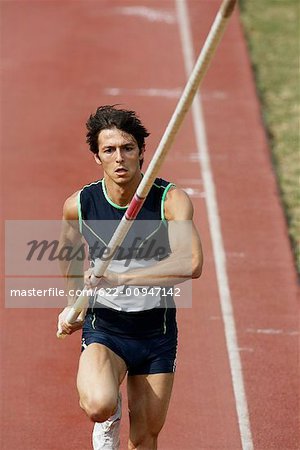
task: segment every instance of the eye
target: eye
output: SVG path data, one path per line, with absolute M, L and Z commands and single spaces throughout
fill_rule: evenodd
M 132 151 L 133 150 L 133 146 L 131 145 L 126 145 L 125 148 L 126 151 Z
M 107 147 L 106 149 L 105 147 L 104 153 L 109 154 L 111 154 L 113 151 L 114 150 L 113 147 Z

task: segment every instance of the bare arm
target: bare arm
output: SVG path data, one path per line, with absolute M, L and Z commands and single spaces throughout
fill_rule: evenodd
M 107 270 L 104 276 L 104 280 L 114 285 L 151 285 L 168 286 L 180 283 L 192 278 L 197 278 L 201 275 L 203 259 L 200 238 L 193 222 L 193 206 L 187 194 L 183 191 L 179 189 L 174 189 L 168 192 L 165 207 L 165 216 L 168 221 L 169 239 L 171 250 L 170 256 L 163 260 L 149 267 L 126 272 L 121 274 L 116 274 Z
M 82 289 L 83 283 L 83 264 L 84 260 L 82 252 L 80 251 L 83 247 L 82 237 L 79 231 L 77 204 L 77 192 L 67 199 L 64 205 L 63 212 L 62 228 L 60 237 L 59 248 L 60 254 L 68 256 L 60 260 L 60 267 L 62 275 L 66 278 L 66 283 L 67 293 L 74 290 Z M 74 297 L 68 296 L 68 305 L 72 305 L 76 299 Z M 70 253 L 74 256 L 71 258 L 69 257 Z
M 69 294 L 82 289 L 84 280 L 83 275 L 84 254 L 83 252 L 84 246 L 79 229 L 77 205 L 77 192 L 67 199 L 64 205 L 63 212 L 62 228 L 60 237 L 59 250 L 61 255 L 70 255 L 68 254 L 76 255 L 71 258 L 67 257 L 64 258 L 59 261 L 62 275 L 65 277 L 65 284 L 68 302 L 68 305 L 59 316 L 58 327 L 64 334 L 70 334 L 78 329 L 82 327 L 82 322 L 84 317 L 85 311 L 81 314 L 75 323 L 71 325 L 66 322 L 66 317 L 70 308 L 76 302 L 76 295 L 71 295 Z

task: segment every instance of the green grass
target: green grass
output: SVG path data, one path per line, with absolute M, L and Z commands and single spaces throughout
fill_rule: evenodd
M 299 127 L 300 107 L 300 89 L 299 68 L 300 46 L 300 7 L 299 0 L 240 0 L 240 9 L 245 32 L 249 48 L 259 96 L 261 101 L 262 112 L 271 147 L 273 163 L 277 176 L 280 193 L 287 220 L 291 243 L 295 256 L 295 263 L 300 275 L 300 250 L 299 246 L 300 236 L 300 212 L 299 191 L 300 169 Z

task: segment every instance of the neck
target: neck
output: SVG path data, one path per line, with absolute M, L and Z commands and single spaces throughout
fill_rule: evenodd
M 138 172 L 134 178 L 127 183 L 123 185 L 116 184 L 112 179 L 104 175 L 104 178 L 106 189 L 107 194 L 111 201 L 116 204 L 120 206 L 127 206 L 130 202 L 134 195 L 139 184 L 141 180 L 142 176 L 141 172 Z

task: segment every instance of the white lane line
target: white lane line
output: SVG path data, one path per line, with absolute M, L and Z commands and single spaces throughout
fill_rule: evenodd
M 123 95 L 136 96 L 153 97 L 175 99 L 179 99 L 182 93 L 183 87 L 179 87 L 167 89 L 163 88 L 140 88 L 134 89 L 114 87 L 108 87 L 103 90 L 103 94 L 111 96 L 118 96 Z M 214 100 L 223 100 L 227 98 L 226 94 L 219 91 L 212 91 L 201 98 L 209 101 Z
M 182 187 L 182 188 L 190 197 L 197 198 L 205 198 L 205 193 L 198 189 L 193 188 L 189 187 Z
M 137 96 L 167 98 L 174 99 L 178 99 L 182 92 L 182 88 L 165 89 L 159 88 L 148 88 L 130 89 L 124 88 L 110 87 L 103 90 L 104 94 L 112 96 L 128 95 L 132 96 L 133 95 Z
M 190 196 L 196 198 L 203 198 L 205 197 L 205 193 L 203 190 L 203 184 L 201 180 L 199 179 L 179 179 L 178 182 L 178 186 L 179 186 Z
M 195 179 L 189 179 L 183 178 L 185 179 L 179 179 L 179 183 L 181 183 L 189 185 L 201 185 L 203 184 L 201 180 L 199 178 Z
M 176 23 L 176 16 L 170 11 L 164 10 L 160 10 L 143 6 L 123 6 L 125 7 L 116 8 L 115 11 L 123 15 L 133 16 L 137 16 L 142 18 L 151 22 L 162 22 L 170 25 Z
M 242 447 L 243 450 L 254 450 L 250 425 L 248 408 L 242 372 L 242 366 L 240 357 L 233 309 L 226 266 L 226 260 L 219 215 L 214 182 L 211 167 L 205 127 L 200 94 L 193 101 L 192 110 L 193 120 L 203 182 L 206 195 L 206 202 L 217 277 L 218 286 L 228 354 L 237 413 Z M 187 77 L 190 75 L 195 61 L 194 55 L 193 44 L 186 0 L 175 0 L 177 12 L 177 16 L 182 44 L 184 63 Z
M 281 335 L 292 336 L 296 336 L 300 334 L 297 330 L 291 330 L 287 331 L 280 329 L 254 329 L 250 328 L 245 331 L 248 333 L 262 334 L 269 335 Z

